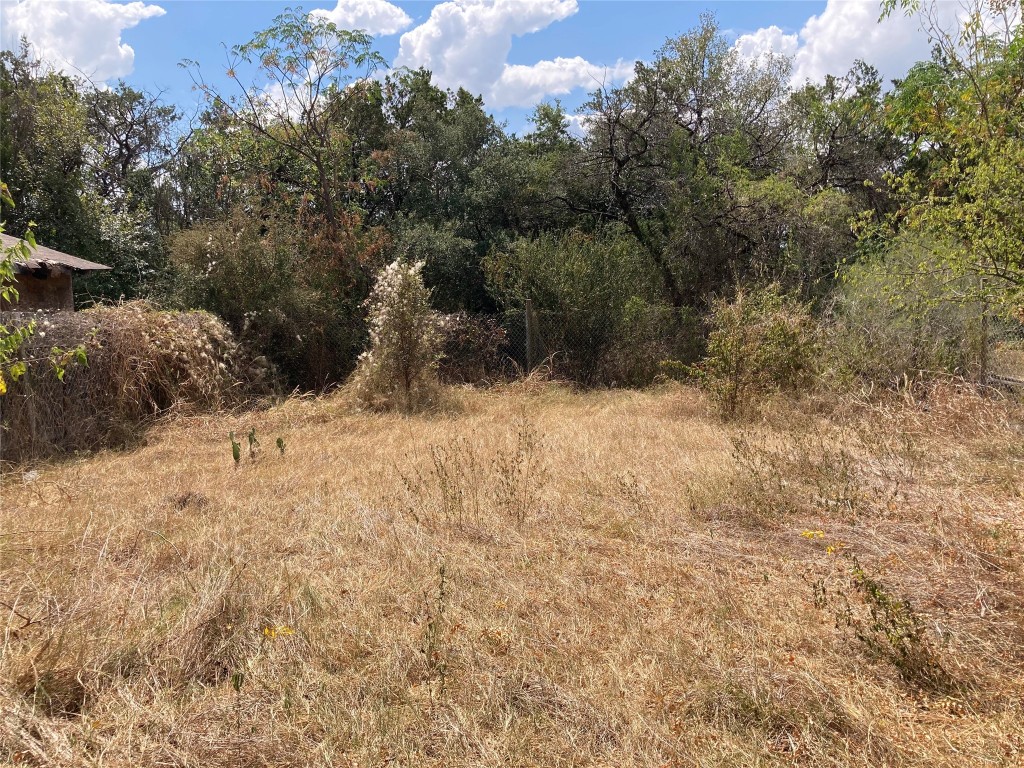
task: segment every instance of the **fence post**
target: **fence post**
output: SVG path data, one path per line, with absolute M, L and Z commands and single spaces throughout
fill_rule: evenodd
M 535 344 L 535 331 L 533 319 L 533 311 L 532 300 L 528 298 L 525 301 L 525 311 L 526 353 L 527 371 L 532 372 L 534 366 Z
M 979 359 L 980 369 L 980 377 L 982 386 L 988 385 L 989 381 L 989 320 L 988 301 L 985 291 L 985 279 L 982 275 L 979 280 L 980 284 L 981 313 L 980 324 L 980 355 Z

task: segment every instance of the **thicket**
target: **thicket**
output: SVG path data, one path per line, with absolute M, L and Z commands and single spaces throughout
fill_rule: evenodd
M 361 286 L 347 285 L 348 280 L 363 281 L 363 276 L 346 275 L 338 262 L 338 245 L 310 241 L 302 229 L 283 216 L 254 220 L 238 209 L 225 221 L 205 224 L 177 233 L 170 241 L 171 258 L 177 272 L 172 291 L 167 296 L 168 303 L 178 308 L 201 307 L 221 317 L 241 343 L 267 357 L 288 385 L 308 391 L 321 388 L 351 371 L 367 337 Z
M 36 330 L 19 349 L 20 358 L 28 361 L 24 372 L 0 399 L 0 460 L 17 461 L 77 451 L 132 445 L 143 438 L 147 426 L 170 413 L 186 414 L 237 406 L 272 391 L 272 373 L 264 362 L 244 353 L 222 321 L 207 312 L 165 312 L 139 301 L 117 306 L 98 307 L 76 313 L 3 313 L 4 322 L 16 328 L 33 322 Z M 85 356 L 56 376 L 49 358 L 53 347 L 71 349 L 81 346 Z
M 592 233 L 576 230 L 520 239 L 491 253 L 483 263 L 490 292 L 505 309 L 522 309 L 530 299 L 537 317 L 538 362 L 545 357 L 558 374 L 583 384 L 647 384 L 655 377 L 660 360 L 679 356 L 692 357 L 698 332 L 691 313 L 684 308 L 676 308 L 664 299 L 655 266 L 646 252 L 638 248 L 628 232 L 618 227 L 602 229 Z
M 781 55 L 745 60 L 710 15 L 639 64 L 628 84 L 597 88 L 583 108 L 587 131 L 579 136 L 559 104 L 539 104 L 522 136 L 507 132 L 473 93 L 440 89 L 425 69 L 371 76 L 384 63 L 365 34 L 338 29 L 323 17 L 287 10 L 272 26 L 232 49 L 228 86 L 208 84 L 198 62 L 185 62 L 207 104 L 192 130 L 176 139 L 177 113 L 157 97 L 126 87 L 96 88 L 44 68 L 28 48 L 0 55 L 0 167 L 18 205 L 3 221 L 15 235 L 34 219 L 42 243 L 115 266 L 107 276 L 79 283 L 80 305 L 141 296 L 174 309 L 212 311 L 249 347 L 270 359 L 290 388 L 320 389 L 348 378 L 369 341 L 366 302 L 378 269 L 397 260 L 420 263 L 433 310 L 467 319 L 448 338 L 455 356 L 475 347 L 504 360 L 480 366 L 480 378 L 527 365 L 519 332 L 528 299 L 537 315 L 537 352 L 561 375 L 586 385 L 642 385 L 655 379 L 665 360 L 691 366 L 707 351 L 706 371 L 715 370 L 728 297 L 738 284 L 807 306 L 829 340 L 820 365 L 832 385 L 888 384 L 906 375 L 983 373 L 985 326 L 1011 320 L 1020 307 L 1024 238 L 1015 213 L 1024 179 L 1024 53 L 1018 3 L 979 1 L 949 30 L 922 13 L 936 52 L 890 88 L 868 62 L 793 90 L 790 61 Z M 248 82 L 274 82 L 278 98 L 248 86 Z M 314 74 L 294 61 L 318 60 Z
M 985 305 L 961 279 L 950 281 L 935 269 L 918 269 L 919 265 L 934 262 L 936 253 L 945 248 L 942 243 L 901 238 L 883 257 L 875 259 L 866 259 L 844 271 L 843 280 L 825 321 L 828 335 L 827 357 L 822 360 L 823 374 L 833 385 L 891 386 L 905 380 L 955 374 L 970 379 L 979 373 L 985 345 L 992 342 L 984 337 Z

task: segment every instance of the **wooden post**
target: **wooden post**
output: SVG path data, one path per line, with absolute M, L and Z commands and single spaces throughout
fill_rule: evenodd
M 528 298 L 525 301 L 525 311 L 526 353 L 527 371 L 532 372 L 534 366 L 535 346 L 535 331 L 533 317 L 533 309 L 532 300 Z

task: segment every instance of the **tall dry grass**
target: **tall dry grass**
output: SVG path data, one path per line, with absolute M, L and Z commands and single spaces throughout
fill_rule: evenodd
M 6 474 L 0 486 L 0 761 L 38 765 L 611 766 L 1015 766 L 1024 759 L 1024 619 L 1021 407 L 946 388 L 882 403 L 848 403 L 839 409 L 779 403 L 757 422 L 724 425 L 710 417 L 693 389 L 577 394 L 549 385 L 453 394 L 450 412 L 412 417 L 354 413 L 339 399 L 297 400 L 260 414 L 187 417 L 159 428 L 141 449 Z M 942 683 L 914 673 L 899 648 L 914 648 L 943 669 Z M 888 608 L 857 581 L 854 563 L 891 599 Z M 244 437 L 237 467 L 227 432 Z M 250 457 L 244 436 L 253 428 L 258 442 Z
M 224 323 L 207 312 L 163 312 L 141 300 L 114 306 L 101 306 L 77 313 L 5 313 L 9 323 L 20 326 L 34 320 L 36 329 L 21 351 L 29 369 L 0 400 L 0 460 L 17 461 L 108 447 L 122 447 L 139 441 L 155 418 L 173 411 L 203 410 L 214 411 L 270 391 L 267 365 L 256 365 L 242 352 Z M 53 370 L 51 349 L 69 350 L 81 346 L 87 355 L 85 363 L 68 365 L 61 381 Z

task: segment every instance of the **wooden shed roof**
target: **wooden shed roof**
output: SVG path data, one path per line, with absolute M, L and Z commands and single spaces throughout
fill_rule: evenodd
M 59 265 L 77 272 L 99 271 L 112 269 L 108 266 L 90 261 L 38 245 L 32 251 L 32 255 L 27 262 L 18 260 L 15 268 L 33 270 L 52 265 Z M 23 240 L 6 234 L 0 234 L 0 240 L 5 251 L 10 248 L 18 245 Z

